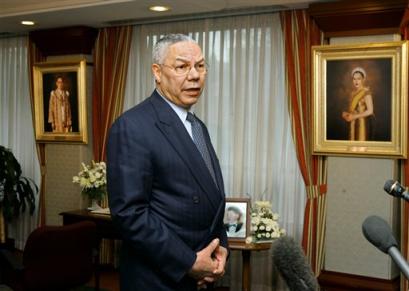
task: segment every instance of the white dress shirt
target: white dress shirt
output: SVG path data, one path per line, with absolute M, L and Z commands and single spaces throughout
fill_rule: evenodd
M 170 101 L 160 93 L 160 91 L 156 89 L 157 93 L 168 103 L 178 116 L 182 122 L 189 134 L 192 139 L 193 139 L 192 132 L 191 124 L 187 119 L 186 120 L 188 111 L 185 109 L 175 104 Z

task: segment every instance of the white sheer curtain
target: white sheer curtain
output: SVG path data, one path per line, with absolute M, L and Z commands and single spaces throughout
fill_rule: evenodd
M 0 39 L 0 122 L 1 126 L 0 135 L 0 144 L 11 150 L 21 165 L 22 171 L 22 175 L 33 179 L 39 187 L 41 179 L 39 164 L 35 142 L 29 88 L 29 82 L 27 37 L 17 37 L 11 38 Z M 16 248 L 23 249 L 28 235 L 37 225 L 37 212 L 31 216 L 27 211 L 8 225 L 8 237 L 15 238 Z M 36 210 L 38 210 L 38 195 L 37 200 Z
M 201 45 L 206 60 L 210 66 L 205 90 L 194 110 L 199 117 L 207 124 L 212 141 L 219 158 L 224 177 L 226 196 L 231 197 L 248 195 L 253 202 L 257 200 L 268 200 L 272 202 L 274 211 L 280 214 L 280 222 L 290 236 L 301 240 L 306 191 L 299 169 L 291 134 L 291 124 L 287 107 L 287 99 L 285 95 L 284 48 L 280 19 L 278 14 L 267 14 L 263 15 L 231 17 L 170 23 L 135 26 L 124 103 L 125 110 L 135 105 L 150 95 L 154 87 L 150 66 L 152 46 L 161 35 L 168 33 L 183 33 L 191 35 Z M 271 290 L 271 260 L 268 252 L 261 252 L 252 256 L 252 282 L 254 290 Z M 239 265 L 240 261 L 232 255 L 230 272 L 231 276 L 231 290 L 239 290 L 241 278 Z

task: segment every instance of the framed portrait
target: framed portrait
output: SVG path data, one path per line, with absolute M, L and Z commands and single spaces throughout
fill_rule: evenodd
M 224 225 L 227 235 L 229 241 L 241 242 L 245 242 L 246 237 L 249 236 L 251 220 L 250 222 L 250 198 L 226 198 L 225 214 L 224 219 Z
M 86 93 L 86 61 L 82 60 L 77 62 L 49 63 L 38 63 L 33 66 L 34 94 L 35 124 L 36 140 L 40 142 L 64 142 L 87 143 Z
M 361 45 L 336 45 L 316 46 L 312 47 L 313 73 L 313 153 L 321 155 L 369 156 L 395 158 L 407 158 L 407 106 L 408 60 L 407 41 L 397 42 L 376 43 Z

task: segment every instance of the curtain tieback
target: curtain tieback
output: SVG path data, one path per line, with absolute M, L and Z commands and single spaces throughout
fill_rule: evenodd
M 327 190 L 327 184 L 321 184 L 319 185 L 309 185 L 306 187 L 307 193 L 307 198 L 310 199 L 319 198 L 317 197 L 323 194 L 326 194 Z

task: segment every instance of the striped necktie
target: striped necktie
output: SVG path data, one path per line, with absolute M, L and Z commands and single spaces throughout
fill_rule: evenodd
M 191 123 L 192 133 L 193 140 L 203 159 L 214 181 L 216 186 L 217 186 L 217 184 L 215 176 L 214 169 L 212 165 L 211 159 L 208 148 L 206 143 L 201 125 L 194 115 L 190 112 L 189 111 L 186 119 Z

